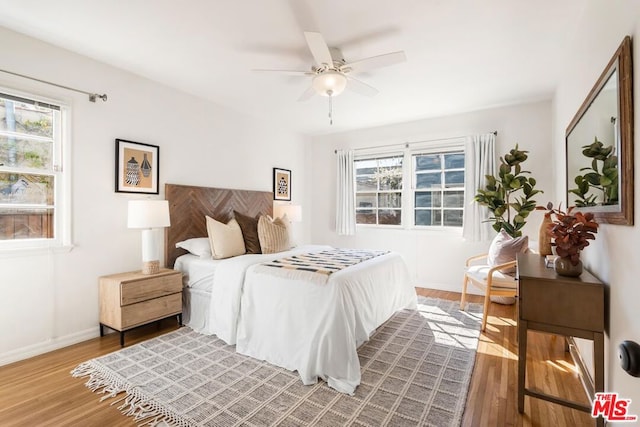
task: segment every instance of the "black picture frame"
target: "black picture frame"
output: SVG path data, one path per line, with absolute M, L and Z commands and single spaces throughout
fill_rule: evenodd
M 291 201 L 291 170 L 273 167 L 273 199 L 283 201 Z
M 159 146 L 121 139 L 115 139 L 115 192 L 124 193 L 159 194 Z

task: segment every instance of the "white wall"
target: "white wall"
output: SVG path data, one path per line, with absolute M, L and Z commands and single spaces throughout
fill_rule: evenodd
M 636 126 L 635 137 L 635 174 L 634 187 L 635 207 L 634 226 L 602 225 L 594 243 L 583 252 L 582 258 L 587 268 L 607 284 L 608 308 L 608 335 L 606 339 L 605 364 L 606 390 L 620 393 L 621 397 L 632 399 L 631 412 L 640 416 L 640 379 L 629 376 L 619 366 L 617 347 L 622 340 L 640 341 L 640 296 L 638 252 L 640 248 L 640 188 L 639 173 L 640 157 L 638 124 L 640 124 L 640 60 L 640 8 L 636 0 L 606 2 L 589 2 L 583 13 L 575 38 L 573 49 L 562 69 L 562 80 L 558 86 L 554 104 L 554 124 L 553 150 L 556 168 L 562 170 L 565 161 L 564 144 L 564 133 L 567 126 L 625 36 L 632 36 L 632 53 L 634 65 L 633 79 L 635 107 L 634 120 Z M 580 349 L 587 362 L 591 363 L 590 342 L 581 342 Z M 557 194 L 564 194 L 566 187 L 564 180 L 558 179 L 556 183 Z
M 75 246 L 70 252 L 20 256 L 0 256 L 0 365 L 95 336 L 98 332 L 98 298 L 97 279 L 101 275 L 138 269 L 141 261 L 140 232 L 126 228 L 126 208 L 128 200 L 142 197 L 114 192 L 114 166 L 115 138 L 121 138 L 160 146 L 160 198 L 163 198 L 164 183 L 171 183 L 271 191 L 273 166 L 292 169 L 293 202 L 309 207 L 310 194 L 304 192 L 307 176 L 304 167 L 307 138 L 279 130 L 216 105 L 5 29 L 0 27 L 2 46 L 2 68 L 69 86 L 108 94 L 108 102 L 89 103 L 87 96 L 0 73 L 0 86 L 12 88 L 70 101 L 72 105 L 72 183 L 73 239 Z M 299 243 L 308 241 L 308 225 L 296 223 Z
M 556 201 L 553 192 L 553 172 L 550 168 L 549 158 L 551 150 L 551 101 L 546 101 L 499 108 L 440 118 L 412 122 L 338 134 L 314 137 L 309 162 L 312 169 L 311 190 L 313 196 L 312 241 L 342 247 L 375 248 L 389 249 L 401 253 L 407 262 L 415 284 L 419 286 L 460 292 L 465 259 L 488 249 L 488 243 L 470 243 L 463 240 L 460 231 L 456 233 L 408 229 L 404 230 L 358 226 L 356 236 L 338 236 L 335 232 L 335 149 L 369 147 L 413 141 L 427 140 L 498 131 L 496 150 L 497 157 L 506 153 L 518 143 L 520 149 L 529 150 L 529 158 L 524 165 L 538 181 L 537 188 L 546 192 L 535 199 L 543 205 L 549 200 Z M 537 240 L 539 224 L 542 219 L 542 212 L 536 211 L 531 216 L 523 232 L 532 239 Z

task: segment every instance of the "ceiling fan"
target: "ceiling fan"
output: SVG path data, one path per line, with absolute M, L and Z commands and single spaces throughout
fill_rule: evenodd
M 300 97 L 299 101 L 306 101 L 315 94 L 332 98 L 342 93 L 347 86 L 353 91 L 366 96 L 375 96 L 379 91 L 366 83 L 353 77 L 352 73 L 367 71 L 396 64 L 407 60 L 404 51 L 400 51 L 379 55 L 350 62 L 345 61 L 340 50 L 336 48 L 329 48 L 322 34 L 315 32 L 304 32 L 306 41 L 316 63 L 308 71 L 259 69 L 253 71 L 275 72 L 292 75 L 313 77 L 311 85 Z

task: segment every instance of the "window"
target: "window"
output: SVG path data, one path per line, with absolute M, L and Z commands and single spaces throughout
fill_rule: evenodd
M 355 199 L 356 224 L 367 225 L 388 225 L 427 228 L 442 227 L 461 228 L 463 224 L 464 201 L 465 197 L 464 184 L 465 165 L 464 138 L 446 141 L 432 141 L 427 145 L 417 148 L 405 147 L 402 151 L 391 154 L 376 154 L 357 157 L 354 164 L 356 190 Z M 412 183 L 404 186 L 403 182 Z
M 63 237 L 68 234 L 68 227 L 63 228 L 64 206 L 63 202 L 66 182 L 61 168 L 62 162 L 63 143 L 66 108 L 51 102 L 26 96 L 17 96 L 0 92 L 0 248 L 27 246 L 34 246 L 41 242 L 49 247 L 52 241 L 61 244 L 69 242 Z
M 397 225 L 402 225 L 402 200 L 403 154 L 385 157 L 360 159 L 355 160 L 354 165 L 356 184 L 356 224 Z
M 462 227 L 463 219 L 464 195 L 464 151 L 455 151 L 454 152 L 413 154 L 414 212 L 414 225 L 419 226 L 439 226 Z

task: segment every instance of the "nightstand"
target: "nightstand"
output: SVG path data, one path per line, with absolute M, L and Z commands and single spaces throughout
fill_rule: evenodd
M 120 344 L 124 347 L 124 335 L 125 331 L 156 321 L 177 315 L 179 325 L 182 325 L 182 273 L 171 269 L 161 269 L 159 273 L 149 275 L 139 272 L 128 272 L 99 277 L 100 335 L 104 336 L 104 325 L 120 333 Z

